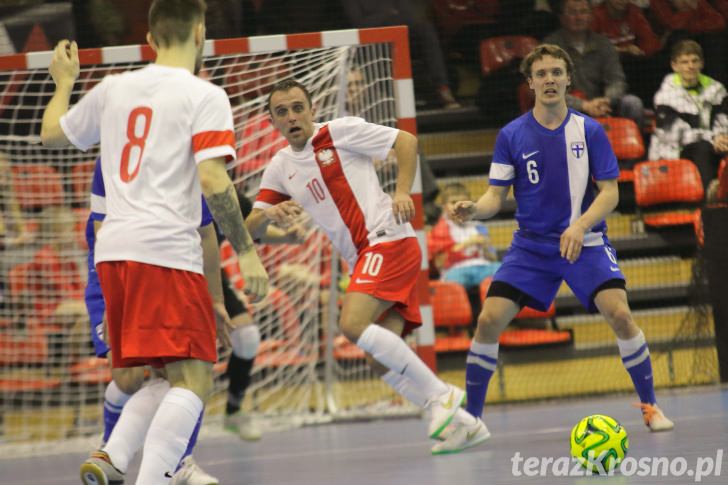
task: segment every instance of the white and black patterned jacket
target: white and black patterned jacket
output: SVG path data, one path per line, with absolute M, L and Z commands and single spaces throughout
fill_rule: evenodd
M 686 145 L 702 140 L 711 142 L 717 134 L 728 133 L 728 95 L 724 86 L 719 82 L 702 74 L 699 79 L 701 87 L 699 92 L 692 94 L 681 84 L 679 76 L 673 73 L 666 76 L 654 98 L 656 114 L 656 130 L 652 137 L 649 149 L 649 160 L 679 158 L 681 150 Z

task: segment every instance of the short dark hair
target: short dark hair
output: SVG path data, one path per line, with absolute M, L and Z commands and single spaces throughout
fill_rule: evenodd
M 520 72 L 527 78 L 531 78 L 532 74 L 531 72 L 532 64 L 536 61 L 541 59 L 546 56 L 550 56 L 555 58 L 564 60 L 566 65 L 567 73 L 570 78 L 573 78 L 574 69 L 574 65 L 572 60 L 568 53 L 560 47 L 554 44 L 541 44 L 533 49 L 522 61 L 520 67 Z
M 454 195 L 465 195 L 469 198 L 471 197 L 470 192 L 464 184 L 457 182 L 452 182 L 444 186 L 441 192 L 441 199 L 443 203 L 447 203 L 450 197 Z
M 702 60 L 704 61 L 703 50 L 699 43 L 693 40 L 687 39 L 678 42 L 672 47 L 670 61 L 675 61 L 679 57 L 683 55 L 694 55 L 698 56 Z
M 312 97 L 306 86 L 299 82 L 293 78 L 287 78 L 283 80 L 278 82 L 272 87 L 267 99 L 266 104 L 266 108 L 271 115 L 272 113 L 270 102 L 271 102 L 272 96 L 275 92 L 287 92 L 294 88 L 298 88 L 302 90 L 306 97 L 308 101 L 310 107 L 312 107 Z
M 149 10 L 148 19 L 149 29 L 155 42 L 161 46 L 166 47 L 176 43 L 183 43 L 188 40 L 193 26 L 196 22 L 204 21 L 206 6 L 205 0 L 153 0 Z

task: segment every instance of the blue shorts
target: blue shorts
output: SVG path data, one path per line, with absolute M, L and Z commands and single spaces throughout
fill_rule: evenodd
M 89 317 L 91 338 L 94 348 L 97 357 L 105 357 L 110 350 L 104 340 L 103 331 L 103 321 L 105 309 L 105 304 L 100 284 L 98 278 L 97 272 L 94 270 L 88 272 L 88 280 L 84 295 L 86 307 Z
M 608 244 L 598 246 L 583 247 L 580 255 L 576 262 L 570 263 L 560 255 L 559 246 L 544 245 L 537 250 L 513 244 L 504 257 L 501 266 L 494 276 L 492 281 L 500 281 L 510 285 L 524 293 L 529 297 L 525 304 L 537 310 L 546 311 L 555 298 L 562 282 L 566 282 L 583 306 L 590 311 L 597 311 L 593 300 L 594 292 L 610 280 L 626 280 L 618 265 L 615 250 Z

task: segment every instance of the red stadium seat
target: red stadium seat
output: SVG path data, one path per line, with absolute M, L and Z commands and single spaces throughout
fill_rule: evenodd
M 725 169 L 728 164 L 728 156 L 721 161 L 718 172 L 718 177 L 719 183 L 718 192 L 717 196 L 719 200 L 724 200 L 728 199 L 728 170 Z
M 612 117 L 606 117 L 596 119 L 603 127 L 611 144 L 616 156 L 618 160 L 637 160 L 643 158 L 645 153 L 645 147 L 643 139 L 637 124 L 632 119 Z
M 26 209 L 37 208 L 52 205 L 64 204 L 64 194 L 61 177 L 53 167 L 47 165 L 31 164 L 13 164 L 12 169 L 12 177 L 15 194 L 21 209 Z
M 470 348 L 470 338 L 465 329 L 471 325 L 472 319 L 472 310 L 464 287 L 456 283 L 440 281 L 429 281 L 430 295 L 430 300 L 432 307 L 434 324 L 436 328 L 448 328 L 448 336 L 436 336 L 435 345 L 435 353 L 447 352 L 466 351 Z
M 504 36 L 489 38 L 481 41 L 480 46 L 480 50 L 481 72 L 483 76 L 487 76 L 511 64 L 514 60 L 521 59 L 527 55 L 530 51 L 538 45 L 538 40 L 532 37 L 524 36 Z
M 433 308 L 433 319 L 436 327 L 448 327 L 469 326 L 472 321 L 472 312 L 465 288 L 457 283 L 441 281 L 430 281 L 429 284 L 431 295 L 431 304 Z
M 663 204 L 681 203 L 694 205 L 699 203 L 703 200 L 704 192 L 700 175 L 695 165 L 690 160 L 679 159 L 673 160 L 646 161 L 636 164 L 634 170 L 635 199 L 638 206 L 642 208 Z M 690 224 L 694 223 L 695 214 L 693 210 L 672 210 L 672 211 L 643 214 L 643 220 L 646 225 L 654 227 L 663 227 Z

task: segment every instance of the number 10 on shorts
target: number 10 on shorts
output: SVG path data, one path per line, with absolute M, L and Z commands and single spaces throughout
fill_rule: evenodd
M 369 252 L 364 255 L 365 261 L 362 270 L 362 275 L 376 276 L 379 274 L 383 261 L 383 256 L 378 253 L 373 253 Z

